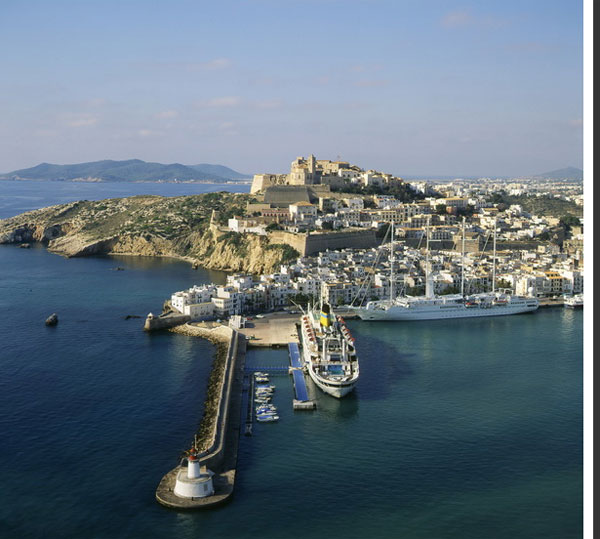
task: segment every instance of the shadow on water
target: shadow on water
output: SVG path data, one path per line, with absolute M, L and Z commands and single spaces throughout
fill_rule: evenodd
M 381 324 L 365 322 L 358 324 L 353 324 L 352 332 L 356 335 L 360 367 L 360 378 L 352 398 L 359 400 L 372 401 L 385 400 L 390 394 L 395 386 L 402 384 L 405 379 L 413 375 L 414 371 L 412 366 L 418 354 L 404 351 L 393 342 L 386 338 L 386 334 L 380 334 Z
M 335 420 L 342 419 L 347 419 L 355 416 L 359 408 L 359 398 L 357 394 L 358 385 L 352 392 L 340 399 L 336 398 L 325 393 L 317 387 L 309 376 L 305 376 L 308 391 L 311 398 L 317 402 L 317 408 L 320 414 Z

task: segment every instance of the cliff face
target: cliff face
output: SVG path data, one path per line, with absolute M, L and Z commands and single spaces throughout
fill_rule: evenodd
M 242 235 L 223 231 L 214 220 L 213 210 L 218 210 L 223 220 L 229 215 L 242 214 L 248 195 L 224 193 L 211 193 L 204 195 L 169 198 L 150 196 L 142 196 L 93 202 L 83 201 L 28 212 L 6 220 L 0 220 L 0 243 L 23 243 L 40 242 L 46 244 L 50 251 L 70 257 L 106 254 L 122 254 L 144 256 L 162 256 L 180 258 L 208 268 L 256 273 L 271 272 L 295 253 L 285 246 L 269 245 L 267 238 L 253 235 Z

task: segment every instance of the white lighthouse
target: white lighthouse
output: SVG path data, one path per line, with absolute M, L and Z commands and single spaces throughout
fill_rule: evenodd
M 188 464 L 187 469 L 183 468 L 178 471 L 174 492 L 174 494 L 182 498 L 198 498 L 210 496 L 214 494 L 214 490 L 212 477 L 214 473 L 206 468 L 206 466 L 201 467 L 196 454 L 190 454 L 187 458 Z

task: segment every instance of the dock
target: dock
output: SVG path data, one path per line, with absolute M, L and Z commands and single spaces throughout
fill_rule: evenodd
M 293 406 L 294 410 L 310 410 L 316 408 L 316 403 L 308 398 L 308 392 L 302 366 L 300 359 L 300 353 L 298 343 L 294 342 L 290 342 L 288 345 L 288 349 L 290 362 L 290 366 L 289 370 L 292 375 L 295 394 L 295 398 L 293 402 Z
M 238 331 L 246 336 L 248 347 L 286 347 L 289 342 L 299 342 L 296 324 L 299 320 L 299 314 L 283 313 L 269 313 L 260 317 L 250 317 L 246 320 L 245 327 L 239 329 Z

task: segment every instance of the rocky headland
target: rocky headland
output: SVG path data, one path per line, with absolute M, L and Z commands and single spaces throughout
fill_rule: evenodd
M 243 215 L 251 195 L 221 192 L 178 197 L 141 196 L 95 201 L 81 201 L 58 205 L 28 212 L 0 221 L 0 244 L 29 244 L 37 242 L 45 244 L 50 251 L 68 257 L 112 254 L 179 258 L 207 268 L 260 274 L 273 271 L 282 263 L 296 257 L 298 253 L 287 245 L 270 243 L 267 236 L 242 235 L 226 231 L 227 219 L 235 215 Z

